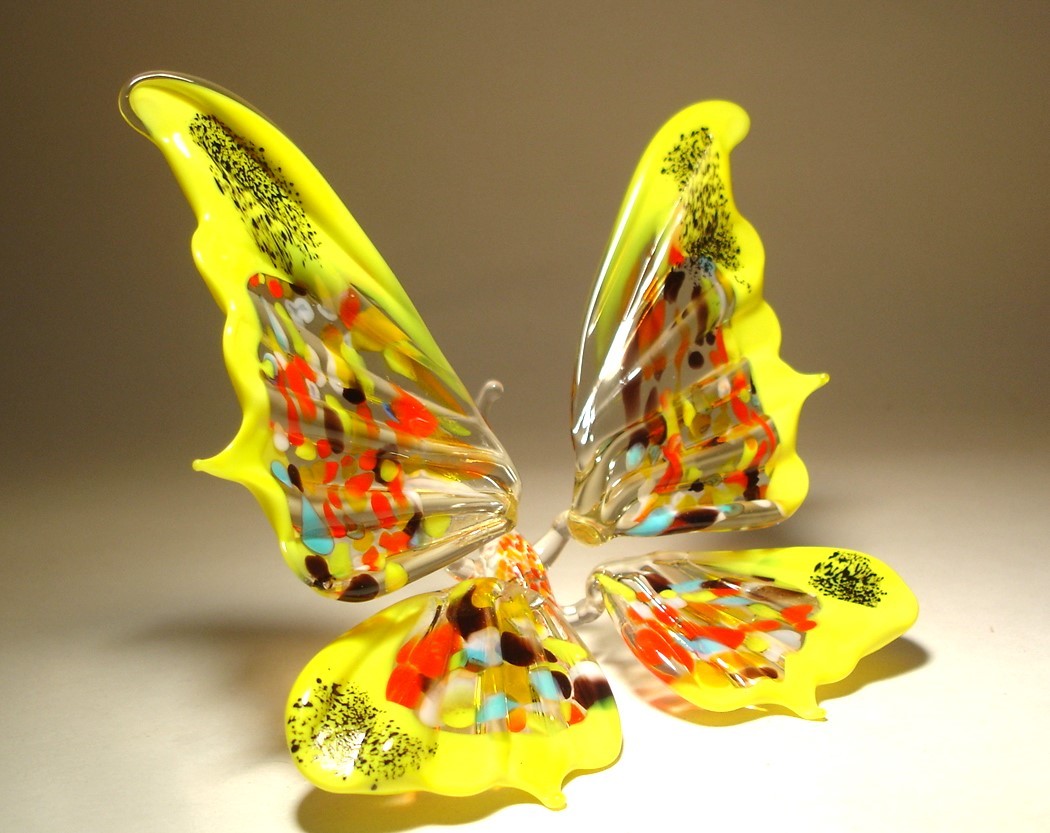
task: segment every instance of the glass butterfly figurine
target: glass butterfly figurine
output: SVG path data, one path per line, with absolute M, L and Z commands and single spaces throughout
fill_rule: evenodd
M 573 627 L 607 611 L 630 649 L 649 670 L 698 707 L 719 711 L 775 703 L 808 718 L 821 718 L 814 690 L 849 674 L 860 658 L 901 635 L 918 615 L 915 597 L 889 567 L 863 553 L 819 547 L 708 553 L 664 552 L 595 568 L 581 603 L 560 607 L 545 573 L 569 537 L 594 545 L 620 535 L 655 536 L 693 530 L 739 530 L 774 525 L 797 510 L 809 485 L 795 442 L 801 404 L 827 377 L 798 374 L 779 358 L 780 324 L 762 296 L 764 253 L 755 229 L 738 213 L 730 189 L 729 152 L 748 132 L 748 116 L 735 104 L 708 101 L 682 110 L 658 132 L 643 156 L 621 209 L 587 311 L 572 397 L 576 476 L 571 507 L 534 548 L 513 530 L 520 484 L 510 459 L 387 265 L 314 166 L 266 118 L 236 96 L 198 79 L 159 73 L 133 78 L 120 97 L 124 118 L 160 148 L 199 219 L 192 246 L 198 268 L 227 317 L 222 349 L 244 418 L 228 448 L 196 467 L 248 486 L 268 516 L 288 564 L 305 583 L 332 599 L 366 602 L 444 567 L 458 580 L 449 590 L 412 596 L 378 612 L 318 653 L 294 684 L 286 710 L 288 749 L 305 776 L 324 790 L 380 794 L 419 790 L 465 796 L 503 785 L 527 790 L 552 809 L 564 806 L 563 781 L 573 771 L 602 769 L 615 761 L 622 747 L 619 720 L 608 681 Z

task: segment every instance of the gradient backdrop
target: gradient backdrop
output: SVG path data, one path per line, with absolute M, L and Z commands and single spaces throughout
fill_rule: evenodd
M 5 301 L 0 309 L 6 392 L 2 423 L 2 734 L 11 750 L 0 766 L 0 827 L 10 830 L 399 830 L 425 825 L 546 823 L 568 831 L 607 818 L 613 832 L 662 812 L 627 800 L 628 790 L 665 794 L 672 816 L 729 826 L 769 801 L 787 823 L 809 818 L 818 830 L 977 829 L 986 811 L 999 829 L 1031 829 L 1050 820 L 1044 785 L 1049 676 L 1041 638 L 1046 628 L 1047 425 L 1050 203 L 1050 6 L 1044 3 L 529 3 L 58 3 L 45 0 L 0 11 Z M 324 605 L 286 575 L 261 514 L 243 490 L 190 472 L 188 460 L 216 452 L 233 435 L 239 416 L 219 355 L 221 317 L 190 261 L 191 214 L 158 152 L 119 119 L 116 93 L 134 73 L 163 68 L 206 77 L 252 101 L 291 136 L 328 178 L 392 266 L 469 388 L 495 376 L 508 387 L 491 420 L 524 477 L 523 531 L 534 538 L 568 501 L 572 474 L 567 401 L 579 330 L 592 279 L 629 177 L 651 134 L 677 109 L 702 98 L 731 98 L 750 111 L 753 131 L 732 157 L 737 202 L 766 243 L 767 293 L 784 326 L 783 356 L 800 369 L 832 374 L 804 414 L 799 446 L 814 479 L 810 502 L 780 530 L 665 543 L 690 549 L 818 542 L 866 549 L 894 565 L 915 587 L 925 612 L 910 637 L 862 664 L 860 682 L 841 684 L 828 724 L 680 715 L 617 663 L 613 641 L 587 634 L 616 677 L 628 744 L 616 769 L 569 784 L 569 810 L 555 816 L 509 792 L 460 801 L 422 797 L 410 803 L 327 798 L 297 779 L 280 746 L 280 713 L 287 684 L 312 652 L 373 609 Z M 577 551 L 557 579 L 570 597 L 598 555 Z M 705 788 L 753 810 L 703 801 Z

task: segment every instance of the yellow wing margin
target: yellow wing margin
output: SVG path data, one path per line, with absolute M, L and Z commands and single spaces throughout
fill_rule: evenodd
M 195 467 L 245 485 L 255 494 L 277 533 L 286 560 L 302 579 L 326 594 L 351 601 L 372 598 L 442 566 L 510 528 L 516 510 L 517 478 L 510 462 L 387 264 L 314 166 L 274 125 L 238 97 L 199 79 L 156 72 L 133 79 L 120 96 L 125 120 L 162 150 L 199 222 L 191 244 L 197 267 L 227 317 L 223 343 L 225 361 L 244 414 L 240 428 L 226 449 Z

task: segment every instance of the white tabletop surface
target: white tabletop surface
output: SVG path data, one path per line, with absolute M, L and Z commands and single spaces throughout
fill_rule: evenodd
M 551 831 L 642 829 L 665 818 L 725 828 L 767 820 L 814 830 L 1036 830 L 1050 822 L 1050 800 L 1045 789 L 1050 675 L 1038 639 L 1050 624 L 1044 597 L 1050 581 L 1043 540 L 1046 481 L 1031 458 L 950 460 L 908 455 L 927 486 L 920 498 L 901 492 L 901 461 L 833 461 L 818 452 L 811 460 L 824 481 L 798 515 L 777 530 L 728 537 L 696 535 L 660 542 L 686 548 L 812 543 L 867 549 L 896 567 L 920 597 L 921 619 L 907 635 L 864 661 L 847 681 L 820 689 L 826 722 L 751 711 L 719 716 L 699 712 L 669 693 L 634 663 L 607 622 L 592 623 L 583 633 L 610 676 L 622 715 L 625 744 L 620 761 L 607 771 L 575 777 L 565 787 L 569 808 L 555 813 L 515 790 L 492 791 L 474 798 L 335 796 L 316 791 L 297 772 L 283 747 L 282 708 L 287 688 L 311 654 L 381 603 L 358 607 L 328 602 L 299 587 L 278 558 L 262 515 L 239 487 L 173 468 L 160 483 L 161 471 L 146 464 L 141 472 L 98 471 L 92 484 L 70 483 L 61 509 L 43 485 L 28 484 L 7 502 L 14 524 L 5 524 L 3 677 L 6 800 L 0 807 L 0 829 L 110 831 L 387 831 L 497 825 L 511 831 L 538 824 Z M 526 469 L 524 531 L 538 535 L 568 488 L 550 471 Z M 555 566 L 555 589 L 570 597 L 599 554 L 575 547 Z M 1026 484 L 1028 511 L 1017 508 L 1015 484 Z

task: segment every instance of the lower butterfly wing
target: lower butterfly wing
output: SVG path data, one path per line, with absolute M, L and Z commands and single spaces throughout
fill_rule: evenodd
M 267 119 L 231 94 L 198 80 L 157 74 L 137 78 L 126 88 L 121 104 L 126 119 L 161 149 L 198 218 L 192 247 L 197 266 L 227 318 L 223 346 L 227 366 L 244 414 L 239 432 L 223 453 L 197 464 L 200 469 L 244 484 L 255 494 L 275 529 L 286 560 L 301 579 L 330 597 L 353 601 L 370 599 L 452 562 L 513 526 L 519 484 L 511 463 L 386 263 L 309 160 Z
M 593 592 L 600 595 L 631 651 L 652 672 L 684 698 L 705 709 L 722 712 L 755 705 L 781 705 L 813 720 L 824 716 L 816 700 L 816 687 L 848 677 L 862 656 L 874 652 L 905 632 L 918 616 L 917 600 L 901 579 L 882 562 L 862 553 L 819 547 L 709 553 L 658 553 L 636 560 L 600 567 L 592 576 Z
M 497 786 L 526 790 L 552 809 L 565 806 L 561 785 L 570 772 L 606 768 L 618 758 L 621 742 L 619 718 L 607 681 L 552 599 L 517 578 L 484 577 L 465 579 L 448 592 L 427 594 L 404 600 L 375 615 L 320 652 L 303 671 L 290 694 L 287 711 L 287 738 L 293 757 L 304 774 L 320 788 L 335 792 L 385 794 L 420 790 L 453 796 L 472 795 Z
M 714 101 L 697 104 L 676 115 L 658 132 L 643 156 L 629 188 L 595 284 L 580 347 L 573 397 L 573 439 L 577 457 L 576 487 L 568 527 L 578 539 L 595 544 L 620 534 L 657 535 L 695 529 L 744 529 L 774 524 L 793 514 L 804 498 L 809 484 L 795 441 L 801 404 L 827 377 L 799 374 L 779 358 L 780 326 L 762 295 L 764 252 L 756 231 L 739 213 L 731 191 L 729 153 L 749 129 L 747 114 L 734 104 Z

